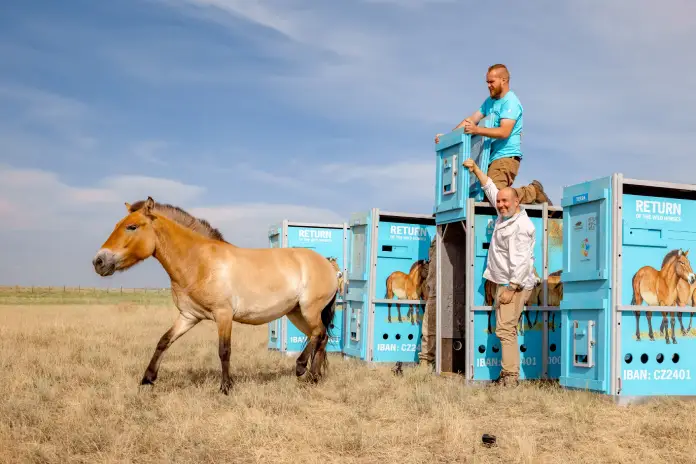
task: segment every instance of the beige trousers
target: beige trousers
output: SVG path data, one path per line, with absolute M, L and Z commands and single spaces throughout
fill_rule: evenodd
M 498 284 L 496 292 L 494 304 L 496 320 L 496 327 L 495 332 L 501 343 L 502 363 L 501 377 L 512 376 L 510 377 L 519 378 L 520 362 L 520 353 L 518 348 L 517 329 L 518 323 L 525 303 L 529 298 L 532 289 L 515 292 L 510 304 L 500 304 L 498 300 L 501 294 L 507 287 Z
M 487 172 L 487 176 L 491 179 L 498 189 L 511 186 L 513 183 L 519 171 L 520 162 L 510 157 L 505 157 L 493 161 L 489 166 Z M 532 184 L 515 188 L 521 204 L 530 204 L 534 203 L 537 197 L 537 190 Z

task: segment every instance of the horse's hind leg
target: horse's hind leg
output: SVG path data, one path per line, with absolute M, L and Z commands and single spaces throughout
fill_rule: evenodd
M 641 312 L 639 311 L 634 311 L 635 316 L 636 320 L 636 340 L 639 341 L 641 340 L 640 331 L 640 318 Z
M 317 381 L 321 376 L 321 369 L 324 364 L 326 360 L 326 346 L 329 340 L 329 336 L 325 328 L 321 334 L 315 349 L 313 356 L 312 363 L 310 367 L 310 371 L 311 377 L 313 381 Z
M 682 335 L 686 335 L 687 333 L 683 323 L 683 313 L 681 312 L 680 311 L 677 315 L 678 323 L 679 321 L 680 328 Z M 682 307 L 683 307 L 683 305 L 679 306 Z
M 232 384 L 229 374 L 229 366 L 231 350 L 231 335 L 233 320 L 231 308 L 226 308 L 215 314 L 215 318 L 218 326 L 219 348 L 219 356 L 221 364 L 221 379 L 220 392 L 227 395 Z
M 648 323 L 648 331 L 649 339 L 654 342 L 654 336 L 651 319 L 652 317 L 652 312 L 650 311 L 646 311 L 646 315 Z
M 163 334 L 158 343 L 155 351 L 141 381 L 141 385 L 153 385 L 157 377 L 162 355 L 174 342 L 198 323 L 198 319 L 187 317 L 181 313 L 169 330 Z
M 298 357 L 296 361 L 296 376 L 300 377 L 306 373 L 309 357 L 313 349 L 313 346 L 310 342 L 311 331 L 298 306 L 298 308 L 287 314 L 288 319 L 303 333 L 307 336 L 307 343 L 304 349 Z
M 677 344 L 676 338 L 675 325 L 675 313 L 671 311 L 670 315 L 671 331 L 672 340 L 673 344 Z

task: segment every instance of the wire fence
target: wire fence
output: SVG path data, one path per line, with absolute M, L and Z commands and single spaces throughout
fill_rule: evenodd
M 171 293 L 170 288 L 133 288 L 123 287 L 109 288 L 70 286 L 65 285 L 61 286 L 0 286 L 0 293 L 7 293 L 54 294 L 65 294 L 69 293 L 74 294 L 96 295 L 103 294 L 167 294 Z

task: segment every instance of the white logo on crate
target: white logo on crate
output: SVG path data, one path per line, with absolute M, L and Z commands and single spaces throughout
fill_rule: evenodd
M 428 233 L 427 229 L 421 227 L 415 226 L 400 226 L 392 225 L 390 228 L 390 239 L 407 240 L 415 240 L 422 241 L 428 239 Z
M 302 229 L 298 231 L 300 241 L 319 242 L 331 242 L 332 238 L 332 230 L 320 230 Z
M 648 200 L 636 200 L 636 219 L 680 222 L 682 213 L 681 204 L 675 202 Z

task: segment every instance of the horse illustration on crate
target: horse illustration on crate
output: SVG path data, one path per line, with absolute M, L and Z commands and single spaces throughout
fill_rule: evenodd
M 523 317 L 527 320 L 528 328 L 531 329 L 537 323 L 539 310 L 535 311 L 536 316 L 533 324 L 531 321 L 529 311 L 529 305 L 537 301 L 541 301 L 543 288 L 541 284 L 541 280 L 535 268 L 533 268 L 535 279 L 535 286 L 530 294 L 530 296 L 526 303 L 527 308 L 520 316 L 520 322 Z M 493 306 L 495 298 L 497 284 L 494 283 L 484 278 L 484 306 Z M 488 333 L 493 335 L 492 319 L 495 309 L 493 308 L 488 313 Z M 524 329 L 524 324 L 522 324 L 520 329 Z
M 562 269 L 549 274 L 547 281 L 547 287 L 548 291 L 547 298 L 547 306 L 552 307 L 559 307 L 563 297 L 563 284 L 561 280 Z M 543 285 L 538 285 L 532 292 L 527 303 L 527 312 L 532 305 L 543 306 Z M 549 328 L 552 332 L 556 330 L 555 321 L 556 311 L 549 311 Z M 535 311 L 534 323 L 530 322 L 529 316 L 527 316 L 528 327 L 530 328 L 536 325 L 538 321 L 539 311 Z
M 386 293 L 385 298 L 391 300 L 396 296 L 397 300 L 420 300 L 427 299 L 427 290 L 426 285 L 429 265 L 429 261 L 425 260 L 417 260 L 411 267 L 408 274 L 398 271 L 393 272 L 386 278 Z M 411 319 L 411 323 L 415 325 L 418 315 L 418 305 L 410 304 L 406 317 Z M 400 310 L 400 305 L 397 301 L 396 305 L 398 316 L 398 321 L 402 323 L 402 318 Z M 392 303 L 388 303 L 388 321 L 392 323 L 391 312 L 391 307 Z
M 633 295 L 631 305 L 641 306 L 644 300 L 648 306 L 674 306 L 679 296 L 678 288 L 681 280 L 690 287 L 696 282 L 696 276 L 693 271 L 688 256 L 689 250 L 675 249 L 666 254 L 659 271 L 649 265 L 641 267 L 636 273 L 632 280 Z M 660 329 L 660 335 L 665 334 L 666 344 L 670 343 L 667 315 L 668 311 L 661 311 L 663 317 Z M 654 342 L 654 337 L 651 319 L 653 311 L 645 310 L 648 323 L 648 333 L 650 340 Z M 636 319 L 636 340 L 640 342 L 640 310 L 634 311 Z M 675 330 L 675 316 L 673 311 L 670 312 L 672 335 L 672 343 L 676 344 Z M 689 288 L 683 285 L 680 303 L 684 303 L 688 298 Z
M 696 306 L 696 284 L 689 285 L 686 281 L 680 280 L 677 286 L 677 298 L 676 302 L 678 307 L 685 307 L 687 304 L 691 306 Z M 694 312 L 689 313 L 690 317 L 688 326 L 685 330 L 683 322 L 683 312 L 679 312 L 677 316 L 681 329 L 682 335 L 687 336 L 691 331 Z

